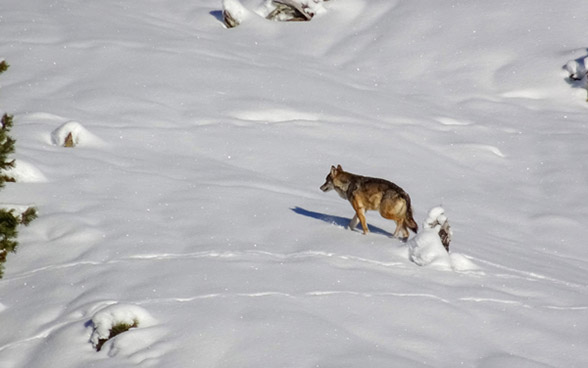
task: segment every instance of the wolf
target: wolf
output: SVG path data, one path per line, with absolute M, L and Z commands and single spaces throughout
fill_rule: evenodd
M 325 182 L 320 188 L 324 193 L 333 189 L 344 199 L 349 200 L 356 213 L 349 224 L 349 229 L 354 230 L 360 221 L 365 235 L 369 232 L 365 216 L 366 210 L 378 210 L 383 218 L 394 220 L 397 226 L 394 235 L 397 239 L 401 233 L 402 239 L 406 241 L 409 236 L 408 228 L 416 234 L 419 227 L 413 217 L 410 197 L 404 190 L 394 183 L 383 179 L 361 176 L 344 171 L 340 165 L 332 166 Z

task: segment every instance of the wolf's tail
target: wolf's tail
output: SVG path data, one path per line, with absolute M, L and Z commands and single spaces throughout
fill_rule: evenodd
M 408 228 L 412 230 L 415 234 L 418 232 L 418 226 L 415 220 L 414 219 L 412 209 L 410 195 L 409 197 L 408 193 L 404 192 L 403 195 L 407 205 L 406 220 L 406 224 Z

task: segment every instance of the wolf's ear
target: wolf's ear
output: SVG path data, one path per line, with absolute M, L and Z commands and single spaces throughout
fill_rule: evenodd
M 343 171 L 343 170 L 340 164 L 337 166 L 337 170 L 339 171 Z
M 331 166 L 330 174 L 333 176 L 336 175 L 337 170 L 338 169 L 334 167 L 336 166 Z

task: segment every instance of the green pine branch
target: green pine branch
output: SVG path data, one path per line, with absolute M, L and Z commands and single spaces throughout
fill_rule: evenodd
M 37 216 L 37 211 L 35 207 L 29 207 L 21 215 L 15 214 L 15 209 L 0 209 L 0 279 L 3 275 L 3 264 L 6 260 L 7 253 L 16 253 L 16 249 L 18 245 L 17 237 L 18 235 L 18 226 L 21 225 L 28 226 Z
M 30 207 L 21 214 L 16 214 L 14 209 L 0 209 L 0 279 L 3 275 L 4 265 L 8 253 L 14 253 L 18 245 L 17 238 L 19 225 L 27 225 L 37 217 L 37 211 L 35 207 Z M 15 160 L 9 157 L 15 152 L 15 140 L 9 134 L 13 124 L 13 115 L 4 114 L 0 121 L 0 171 L 4 171 L 10 168 L 14 168 Z M 14 180 L 0 173 L 0 188 L 4 187 L 6 181 Z M 0 63 L 0 74 L 7 70 L 9 66 L 3 59 Z

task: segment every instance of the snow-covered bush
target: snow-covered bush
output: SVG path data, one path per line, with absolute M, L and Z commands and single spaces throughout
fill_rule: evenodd
M 223 0 L 222 4 L 222 8 L 223 20 L 227 28 L 232 28 L 237 26 L 250 16 L 251 16 L 251 12 L 243 6 L 239 0 Z
M 408 242 L 409 254 L 410 260 L 417 264 L 422 266 L 432 264 L 444 268 L 451 268 L 451 261 L 448 252 L 449 245 L 452 233 L 450 228 L 443 207 L 434 207 L 429 212 L 427 217 L 423 223 L 421 231 Z
M 64 123 L 53 131 L 51 134 L 51 140 L 54 145 L 66 147 L 87 146 L 100 146 L 104 144 L 104 142 L 86 129 L 83 125 L 75 121 L 69 121 Z
M 152 316 L 146 310 L 138 306 L 126 304 L 115 304 L 104 308 L 95 314 L 92 319 L 93 330 L 90 338 L 90 342 L 97 351 L 100 351 L 106 342 L 127 331 L 133 328 L 142 327 L 147 327 L 156 323 Z
M 432 229 L 423 228 L 417 235 L 408 241 L 409 259 L 416 264 L 420 266 L 431 266 L 443 269 L 451 269 L 451 260 L 448 253 L 444 248 L 438 233 Z
M 581 59 L 573 60 L 568 61 L 563 67 L 568 73 L 571 80 L 579 81 L 585 79 L 587 74 L 586 57 Z
M 438 234 L 442 244 L 448 253 L 449 251 L 449 246 L 453 234 L 448 222 L 448 220 L 442 207 L 435 207 L 429 211 L 427 219 L 423 222 L 423 228 L 434 230 Z
M 429 266 L 437 269 L 470 272 L 479 270 L 478 266 L 473 263 L 469 258 L 459 253 L 453 252 L 449 253 L 449 246 L 453 234 L 444 210 L 442 207 L 434 207 L 429 212 L 427 217 L 423 222 L 421 231 L 414 237 L 407 242 L 408 248 L 409 259 L 416 264 L 420 266 Z
M 573 60 L 569 60 L 563 67 L 563 70 L 567 72 L 568 76 L 567 78 L 568 82 L 571 85 L 576 88 L 583 88 L 588 90 L 588 55 Z
M 269 20 L 278 21 L 310 21 L 315 15 L 324 11 L 323 4 L 324 0 L 266 0 L 253 11 L 247 9 L 240 0 L 222 0 L 222 8 L 223 20 L 227 28 L 231 28 L 235 27 L 251 16 L 259 16 Z

